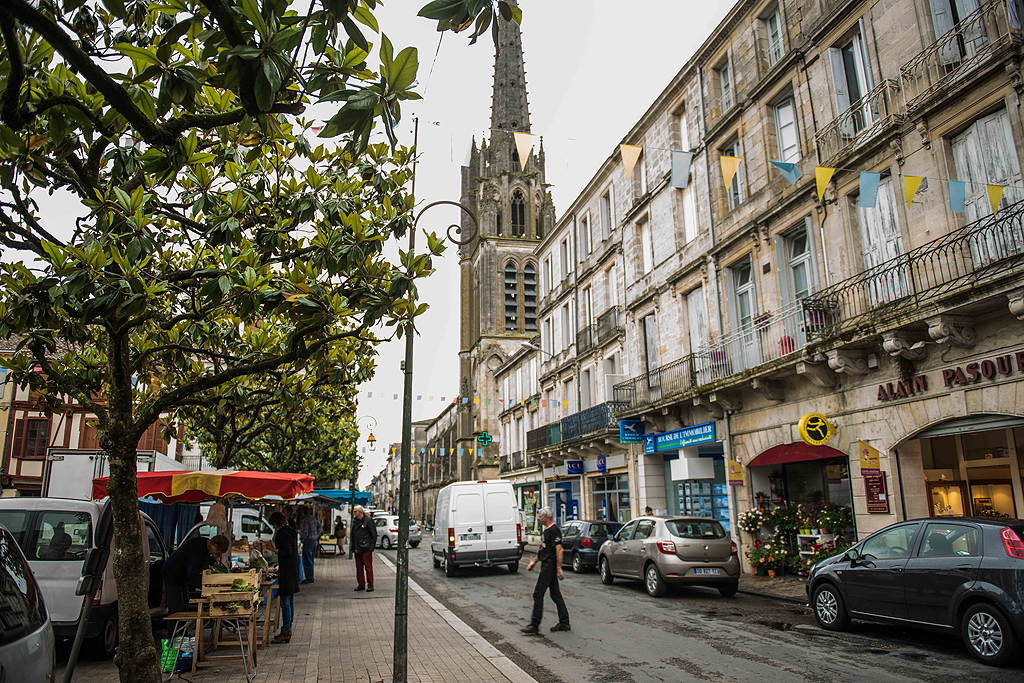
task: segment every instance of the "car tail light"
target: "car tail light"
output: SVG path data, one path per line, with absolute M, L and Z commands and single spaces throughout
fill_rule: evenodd
M 103 587 L 102 580 L 101 578 L 94 594 L 93 602 L 93 606 L 98 606 L 102 604 L 102 589 Z
M 455 532 L 454 528 L 448 528 L 448 545 L 453 548 L 455 544 Z
M 738 547 L 735 541 L 731 541 L 731 554 L 733 555 L 737 555 L 738 553 Z
M 1024 542 L 1011 528 L 1007 527 L 1002 530 L 1001 535 L 1005 551 L 1008 556 L 1019 559 L 1024 559 Z
M 585 536 L 581 540 L 581 546 L 585 548 L 592 548 L 593 544 L 591 538 Z
M 676 554 L 676 547 L 674 541 L 658 541 L 657 546 L 660 552 L 664 554 Z
M 522 529 L 520 524 L 516 524 L 517 538 L 517 543 L 521 543 L 522 539 Z

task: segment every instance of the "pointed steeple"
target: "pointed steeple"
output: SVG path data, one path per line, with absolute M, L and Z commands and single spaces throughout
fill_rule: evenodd
M 530 132 L 530 125 L 525 68 L 520 27 L 513 21 L 506 21 L 499 17 L 495 17 L 499 27 L 498 38 L 499 50 L 495 60 L 492 103 L 491 133 L 506 131 Z

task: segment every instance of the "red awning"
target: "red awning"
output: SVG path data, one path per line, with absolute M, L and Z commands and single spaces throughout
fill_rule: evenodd
M 273 496 L 288 500 L 313 491 L 314 478 L 304 474 L 246 471 L 215 470 L 213 471 L 191 472 L 170 471 L 142 472 L 137 473 L 138 496 L 155 498 L 165 503 L 182 502 L 201 502 L 210 498 L 237 495 L 258 499 Z M 93 499 L 100 499 L 107 496 L 106 490 L 108 477 L 93 479 Z
M 801 441 L 793 443 L 776 446 L 763 452 L 750 461 L 746 466 L 751 467 L 767 466 L 836 458 L 847 458 L 846 454 L 834 448 L 825 445 L 817 446 L 807 444 Z

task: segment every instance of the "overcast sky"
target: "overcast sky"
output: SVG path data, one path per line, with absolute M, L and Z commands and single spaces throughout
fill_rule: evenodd
M 519 0 L 533 134 L 544 136 L 548 179 L 559 216 L 630 129 L 734 3 L 730 1 L 658 0 Z M 404 144 L 412 144 L 412 116 L 420 117 L 417 195 L 420 207 L 441 199 L 460 200 L 460 166 L 466 163 L 473 135 L 479 141 L 489 127 L 494 53 L 489 34 L 470 47 L 465 35 L 444 34 L 439 51 L 435 22 L 414 17 L 423 0 L 393 0 L 378 12 L 381 27 L 396 47 L 417 46 L 420 62 L 418 90 L 425 99 L 406 106 L 401 127 Z M 414 392 L 413 420 L 434 418 L 458 391 L 459 311 L 458 258 L 454 247 L 434 263 L 438 272 L 420 287 L 421 297 L 431 308 L 419 321 L 421 336 L 415 339 Z M 404 358 L 405 342 L 397 340 L 381 345 L 376 377 L 360 391 L 359 414 L 376 417 L 377 450 L 365 452 L 359 482 L 363 488 L 383 466 L 389 443 L 401 441 L 403 379 L 399 362 Z M 458 220 L 457 211 L 437 207 L 424 215 L 419 227 L 439 232 Z M 361 420 L 360 451 L 365 445 L 369 420 Z

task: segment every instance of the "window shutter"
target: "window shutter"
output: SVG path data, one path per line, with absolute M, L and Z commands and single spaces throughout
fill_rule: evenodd
M 953 28 L 953 17 L 950 7 L 949 0 L 930 0 L 931 11 L 932 15 L 935 38 L 937 39 Z M 948 43 L 941 51 L 939 57 L 940 64 L 947 65 L 957 60 L 956 48 L 955 43 Z
M 842 55 L 841 50 L 837 48 L 831 47 L 828 50 L 832 69 L 834 90 L 837 109 L 836 114 L 837 116 L 850 108 L 851 103 L 847 85 L 845 68 Z
M 15 427 L 12 445 L 12 453 L 14 456 L 19 458 L 24 457 L 25 445 L 25 435 L 27 423 L 26 419 L 20 419 L 15 422 Z

